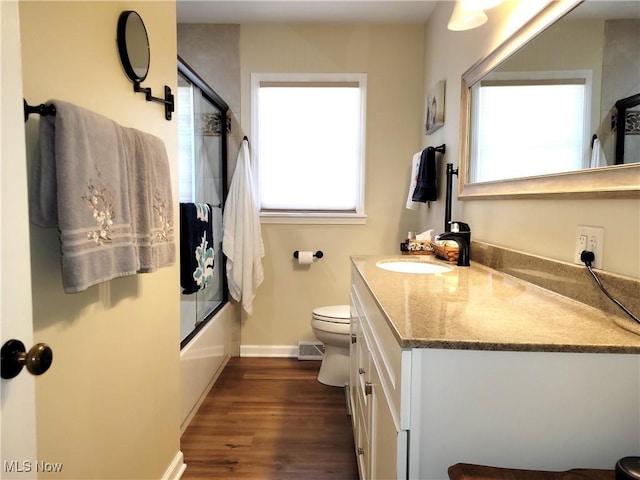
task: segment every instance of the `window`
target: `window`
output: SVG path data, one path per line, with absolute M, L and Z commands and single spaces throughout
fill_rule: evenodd
M 364 130 L 366 83 L 366 74 L 303 74 L 252 74 L 253 139 L 252 150 L 257 178 L 257 187 L 262 221 L 276 223 L 364 223 Z
M 590 74 L 583 72 L 537 72 L 525 74 L 503 72 L 500 77 L 483 80 L 473 87 L 476 91 L 472 106 L 472 115 L 477 119 L 473 123 L 483 127 L 471 134 L 471 155 L 479 160 L 473 164 L 481 166 L 470 172 L 471 182 L 479 182 L 580 170 L 588 164 L 588 148 L 590 144 L 587 131 L 589 114 Z M 575 118 L 587 119 L 583 122 L 576 122 Z M 514 157 L 513 151 L 520 152 Z

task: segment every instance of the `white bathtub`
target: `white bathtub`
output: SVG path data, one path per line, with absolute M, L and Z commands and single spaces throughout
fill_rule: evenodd
M 232 330 L 237 313 L 235 308 L 231 303 L 227 303 L 197 334 L 181 351 L 181 376 L 182 380 L 181 391 L 181 434 L 184 431 L 231 356 L 233 352 L 232 343 Z

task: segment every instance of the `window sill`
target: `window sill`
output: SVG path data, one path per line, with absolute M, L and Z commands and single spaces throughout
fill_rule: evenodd
M 295 213 L 273 212 L 260 212 L 260 221 L 264 224 L 332 224 L 336 225 L 349 224 L 366 224 L 366 214 L 360 213 Z

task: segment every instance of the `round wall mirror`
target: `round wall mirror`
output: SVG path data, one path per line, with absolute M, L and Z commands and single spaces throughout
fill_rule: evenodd
M 124 69 L 127 75 L 133 82 L 138 83 L 142 82 L 146 77 L 149 69 L 150 59 L 150 51 L 148 38 L 146 29 L 140 15 L 134 11 L 123 11 L 119 17 L 117 29 L 117 41 L 120 58 Z

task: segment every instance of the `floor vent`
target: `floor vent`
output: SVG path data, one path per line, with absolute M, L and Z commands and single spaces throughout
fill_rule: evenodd
M 298 360 L 322 360 L 324 351 L 324 345 L 319 342 L 299 342 L 298 347 Z

